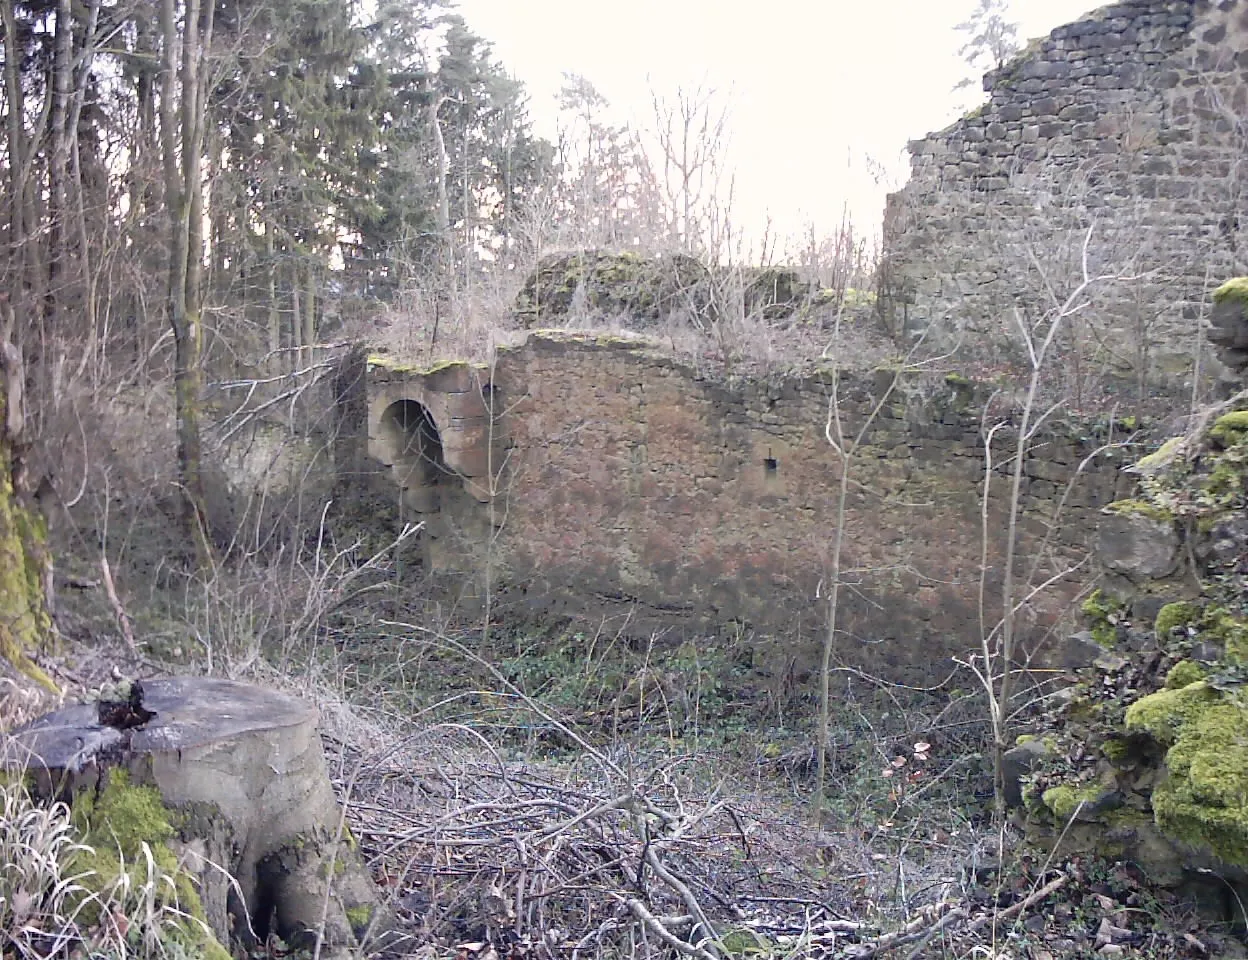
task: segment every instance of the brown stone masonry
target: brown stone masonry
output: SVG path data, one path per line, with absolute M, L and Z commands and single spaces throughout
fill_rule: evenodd
M 639 340 L 535 332 L 522 346 L 501 351 L 492 368 L 455 364 L 427 373 L 374 359 L 367 367 L 365 397 L 344 398 L 344 415 L 367 413 L 369 457 L 342 455 L 339 463 L 371 464 L 400 488 L 405 510 L 428 523 L 431 567 L 494 590 L 500 605 L 586 616 L 629 616 L 633 628 L 691 631 L 737 624 L 812 650 L 825 624 L 828 566 L 842 462 L 824 438 L 832 383 L 829 374 L 724 381 L 705 378 Z M 980 501 L 985 469 L 979 391 L 960 378 L 904 376 L 888 396 L 851 465 L 852 490 L 846 527 L 843 633 L 838 654 L 851 663 L 896 673 L 916 673 L 979 644 Z M 1026 466 L 1026 507 L 1021 567 L 1039 578 L 1084 561 L 1100 508 L 1114 498 L 1121 458 L 1097 456 L 1077 479 L 1077 467 L 1103 440 L 1075 425 L 1059 424 L 1037 444 Z M 841 378 L 840 405 L 847 431 L 857 432 L 894 380 L 892 370 Z M 989 617 L 994 611 L 1012 430 L 997 432 L 990 531 Z M 1090 573 L 1085 566 L 1026 604 L 1034 641 L 1065 612 Z M 1064 495 L 1060 526 L 1051 535 L 1048 524 Z

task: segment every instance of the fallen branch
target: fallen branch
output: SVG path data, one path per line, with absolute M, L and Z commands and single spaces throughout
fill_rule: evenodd
M 856 960 L 866 960 L 915 942 L 915 948 L 907 955 L 906 960 L 914 960 L 931 939 L 968 917 L 968 911 L 963 905 L 949 909 L 933 923 L 930 914 L 912 921 L 900 930 L 886 934 L 871 942 L 850 947 L 846 954 Z M 1010 907 L 975 919 L 956 931 L 957 936 L 964 937 L 973 934 L 991 922 L 999 922 L 1014 917 L 1040 902 L 1059 889 L 1067 882 L 1067 876 L 1061 875 Z M 946 908 L 948 904 L 940 904 L 937 909 Z
M 100 563 L 102 574 L 102 579 L 109 601 L 113 608 L 120 630 L 130 652 L 137 655 L 138 651 L 131 620 L 119 598 L 106 554 L 102 553 Z
M 699 960 L 718 960 L 715 956 L 704 948 L 700 946 L 686 942 L 673 934 L 636 898 L 625 901 L 631 913 L 639 920 L 666 945 L 685 955 L 699 958 Z

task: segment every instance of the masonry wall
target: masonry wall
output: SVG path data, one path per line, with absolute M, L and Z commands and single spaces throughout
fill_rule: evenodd
M 897 332 L 927 332 L 932 345 L 999 354 L 1003 347 L 1020 352 L 1015 309 L 1028 325 L 1051 315 L 1082 281 L 1085 236 L 1089 275 L 1128 278 L 1095 283 L 1084 292 L 1088 305 L 1067 325 L 1080 350 L 1063 340 L 1062 350 L 1093 374 L 1108 370 L 1174 384 L 1192 374 L 1207 293 L 1226 277 L 1244 273 L 1248 255 L 1248 0 L 1131 0 L 1110 5 L 1031 44 L 1016 61 L 985 77 L 986 104 L 949 127 L 910 144 L 912 180 L 887 203 L 883 292 L 886 318 Z
M 787 655 L 808 664 L 824 629 L 841 462 L 825 438 L 831 382 L 827 375 L 727 382 L 708 379 L 636 341 L 537 333 L 474 374 L 497 405 L 494 500 L 476 504 L 476 520 L 464 514 L 462 497 L 438 521 L 438 565 L 479 589 L 487 572 L 495 611 L 571 615 L 588 626 L 677 635 L 734 626 L 772 638 Z M 843 561 L 845 588 L 838 656 L 861 666 L 916 676 L 979 643 L 980 499 L 986 463 L 980 425 L 984 396 L 961 378 L 905 378 L 886 400 L 852 465 Z M 1070 425 L 1041 440 L 1026 467 L 1027 508 L 1021 558 L 1040 577 L 1085 559 L 1101 506 L 1115 498 L 1119 462 L 1112 454 L 1095 458 L 1078 479 L 1075 469 L 1105 438 Z M 847 431 L 858 432 L 894 378 L 889 371 L 843 380 L 840 405 Z M 1037 641 L 1059 620 L 1088 576 L 1086 567 L 1028 604 L 1027 615 Z M 1011 429 L 996 435 L 989 613 L 994 609 Z M 372 393 L 392 405 L 403 392 L 392 370 L 380 372 Z M 1059 529 L 1048 529 L 1063 494 L 1067 498 Z M 409 395 L 420 396 L 427 378 L 415 371 Z

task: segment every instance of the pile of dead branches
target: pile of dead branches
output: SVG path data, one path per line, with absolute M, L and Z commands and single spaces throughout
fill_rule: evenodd
M 355 770 L 341 784 L 350 796 L 351 826 L 375 872 L 425 955 L 494 958 L 693 957 L 710 960 L 743 954 L 862 959 L 889 954 L 918 956 L 929 943 L 976 934 L 989 923 L 1021 916 L 1062 886 L 1061 876 L 1033 890 L 1005 911 L 976 909 L 962 900 L 957 884 L 947 884 L 900 925 L 877 914 L 864 919 L 860 904 L 845 896 L 845 877 L 820 875 L 791 856 L 811 829 L 796 817 L 778 822 L 773 807 L 764 817 L 744 790 L 729 794 L 722 784 L 706 783 L 698 761 L 690 757 L 651 759 L 611 757 L 592 748 L 573 765 L 507 759 L 470 728 L 451 724 L 430 727 L 381 759 L 341 756 L 342 770 Z
M 785 919 L 774 926 L 785 936 L 831 936 L 858 931 L 863 926 L 839 916 L 835 905 L 820 899 L 817 880 L 770 849 L 769 833 L 738 798 L 726 796 L 721 784 L 701 790 L 693 758 L 671 758 L 642 772 L 595 750 L 575 767 L 508 761 L 466 727 L 435 726 L 386 763 L 362 763 L 351 785 L 352 828 L 368 852 L 377 880 L 391 891 L 421 941 L 517 956 L 588 957 L 624 950 L 631 956 L 683 955 L 713 960 L 752 942 L 762 949 L 769 934 L 752 932 L 765 916 Z

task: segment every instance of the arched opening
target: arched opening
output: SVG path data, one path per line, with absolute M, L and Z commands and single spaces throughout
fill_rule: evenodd
M 416 401 L 405 398 L 392 404 L 382 413 L 379 429 L 394 477 L 400 489 L 404 506 L 417 513 L 436 513 L 440 507 L 440 486 L 451 473 L 444 461 L 441 438 L 436 425 L 427 408 Z

